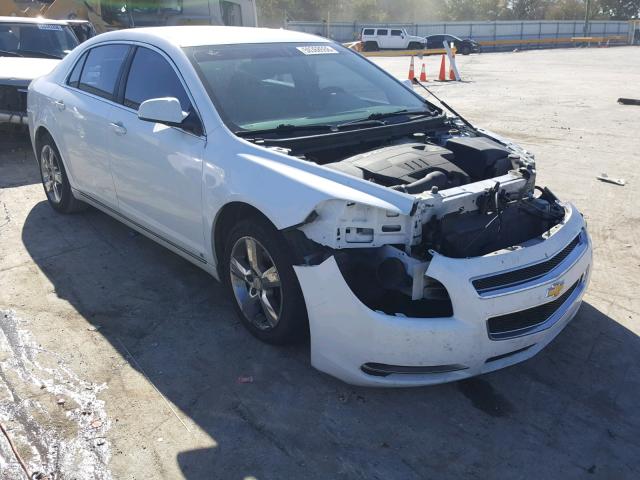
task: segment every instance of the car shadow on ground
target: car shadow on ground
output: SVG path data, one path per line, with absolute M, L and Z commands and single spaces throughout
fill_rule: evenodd
M 0 124 L 0 188 L 18 187 L 37 183 L 41 181 L 38 169 L 33 167 L 36 163 L 28 132 L 25 127 L 20 127 L 13 125 L 4 125 Z
M 54 286 L 56 295 L 68 301 L 88 323 L 100 327 L 99 331 L 134 368 L 141 370 L 153 386 L 215 441 L 216 447 L 178 452 L 177 461 L 185 477 L 191 480 L 217 478 L 401 478 L 518 477 L 526 464 L 534 477 L 554 477 L 561 470 L 568 479 L 595 472 L 609 478 L 625 476 L 637 470 L 640 446 L 636 435 L 640 420 L 636 403 L 640 385 L 640 370 L 637 365 L 640 343 L 636 335 L 586 302 L 573 322 L 547 349 L 528 362 L 489 375 L 459 383 L 426 388 L 386 390 L 351 387 L 318 372 L 309 365 L 308 346 L 277 348 L 260 343 L 241 327 L 234 314 L 230 298 L 219 284 L 198 268 L 93 208 L 76 215 L 59 215 L 44 201 L 36 204 L 26 216 L 21 239 L 33 260 Z M 253 383 L 243 384 L 237 381 L 240 376 L 253 376 Z

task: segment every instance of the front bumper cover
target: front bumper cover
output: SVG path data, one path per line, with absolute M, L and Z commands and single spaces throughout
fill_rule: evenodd
M 333 256 L 316 266 L 296 266 L 295 270 L 303 292 L 309 317 L 311 340 L 311 362 L 314 367 L 351 384 L 369 386 L 418 386 L 455 381 L 496 370 L 530 358 L 545 347 L 566 325 L 576 313 L 589 280 L 592 259 L 591 246 L 582 217 L 574 207 L 568 205 L 564 223 L 545 241 L 519 250 L 496 253 L 470 259 L 454 259 L 435 254 L 425 274 L 441 282 L 448 290 L 453 306 L 453 316 L 441 318 L 414 318 L 390 315 L 371 310 L 358 300 L 342 276 Z M 508 338 L 490 339 L 487 319 L 533 308 L 557 300 L 549 295 L 550 288 L 560 283 L 575 287 L 565 301 L 538 325 L 521 335 L 515 334 Z M 581 239 L 573 253 L 545 275 L 534 280 L 486 294 L 478 293 L 471 282 L 477 278 L 537 263 L 553 257 L 577 237 Z

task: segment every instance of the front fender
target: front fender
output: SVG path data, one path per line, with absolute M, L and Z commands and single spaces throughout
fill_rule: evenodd
M 413 197 L 306 161 L 260 147 L 226 135 L 225 129 L 217 129 L 208 140 L 204 177 L 204 194 L 205 215 L 212 221 L 223 206 L 231 202 L 241 202 L 251 205 L 266 215 L 279 230 L 302 223 L 318 205 L 329 200 L 342 200 L 370 206 L 405 215 L 411 212 L 414 202 Z

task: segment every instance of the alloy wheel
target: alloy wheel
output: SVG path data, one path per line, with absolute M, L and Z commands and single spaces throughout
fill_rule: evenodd
M 231 284 L 237 303 L 248 320 L 256 327 L 261 330 L 267 330 L 275 328 L 278 324 L 282 313 L 282 288 L 279 273 L 271 256 L 264 246 L 254 238 L 249 236 L 245 236 L 238 239 L 233 246 L 231 253 L 229 269 Z
M 41 154 L 40 163 L 43 182 L 46 193 L 50 200 L 57 204 L 61 202 L 62 198 L 63 183 L 63 179 L 58 158 L 53 148 L 49 145 L 45 145 L 42 149 Z

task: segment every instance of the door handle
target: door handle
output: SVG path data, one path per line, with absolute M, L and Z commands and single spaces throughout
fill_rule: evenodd
M 124 123 L 117 121 L 119 122 L 113 122 L 109 124 L 117 135 L 125 135 L 127 132 L 127 130 L 123 124 Z
M 65 105 L 64 101 L 60 100 L 58 100 L 54 102 L 58 109 L 58 110 L 62 111 L 65 109 Z

